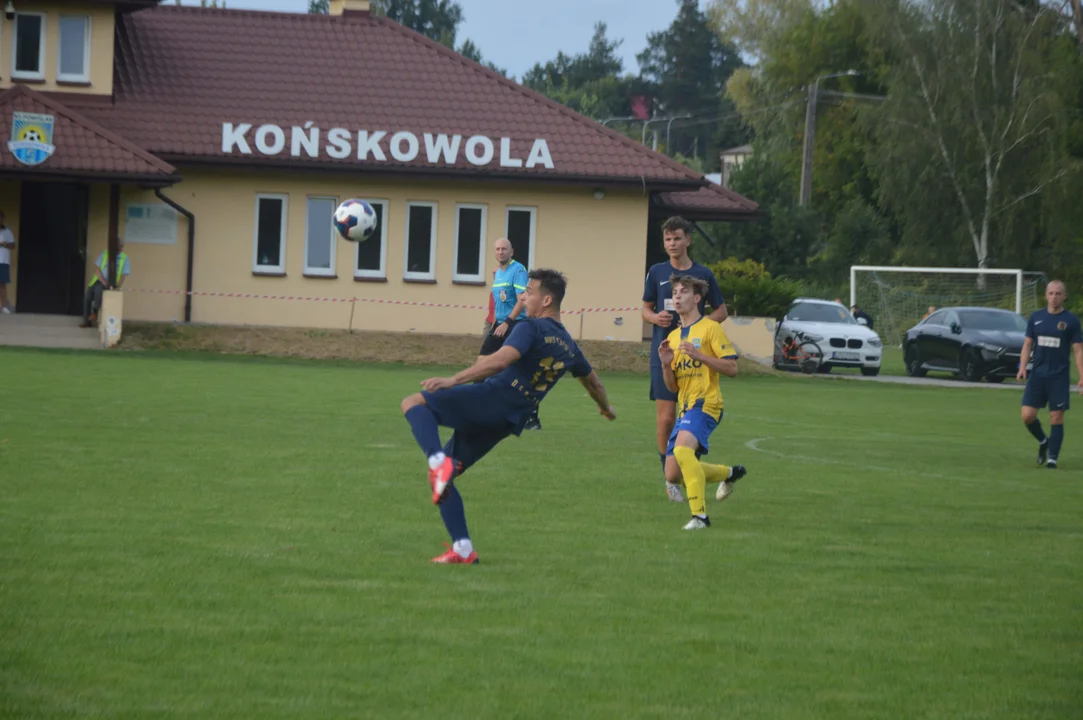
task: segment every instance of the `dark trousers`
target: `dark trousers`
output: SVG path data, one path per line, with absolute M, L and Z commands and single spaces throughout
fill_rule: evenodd
M 101 306 L 103 294 L 103 284 L 99 281 L 88 287 L 84 299 L 84 309 L 83 318 L 85 323 L 89 323 L 91 312 L 95 313 L 99 311 Z

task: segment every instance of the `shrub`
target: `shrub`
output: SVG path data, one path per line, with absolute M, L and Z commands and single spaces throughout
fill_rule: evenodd
M 799 282 L 784 277 L 776 278 L 772 277 L 762 264 L 750 259 L 741 261 L 731 257 L 709 266 L 715 276 L 726 302 L 729 314 L 733 316 L 747 316 L 780 318 L 793 300 L 800 294 L 801 286 Z

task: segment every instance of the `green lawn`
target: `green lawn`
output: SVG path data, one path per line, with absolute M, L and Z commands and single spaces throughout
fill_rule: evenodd
M 102 353 L 59 353 L 5 350 L 0 456 L 0 714 L 6 717 L 475 718 L 1068 718 L 1083 709 L 1083 428 L 1070 416 L 1060 471 L 1036 470 L 1033 443 L 1019 424 L 1017 391 L 923 388 L 794 377 L 726 381 L 727 414 L 708 457 L 749 467 L 731 500 L 710 506 L 714 526 L 703 533 L 683 532 L 688 507 L 665 502 L 653 442 L 653 412 L 643 376 L 606 377 L 620 419 L 608 424 L 569 378 L 542 407 L 544 431 L 507 441 L 461 482 L 481 566 L 439 567 L 428 563 L 447 539 L 424 478 L 424 463 L 397 405 L 429 373 L 420 368 Z

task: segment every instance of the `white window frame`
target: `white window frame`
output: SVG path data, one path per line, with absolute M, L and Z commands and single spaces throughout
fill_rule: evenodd
M 12 79 L 33 80 L 45 80 L 46 35 L 47 14 L 38 12 L 17 12 L 12 25 L 11 75 Z M 37 72 L 20 71 L 16 70 L 16 63 L 18 48 L 18 23 L 21 16 L 36 16 L 41 18 L 40 28 L 38 64 L 39 68 Z
M 404 251 L 403 258 L 404 280 L 415 280 L 434 281 L 436 273 L 436 255 L 438 215 L 438 203 L 429 201 L 408 201 L 406 205 L 404 239 Z M 430 230 L 430 256 L 429 260 L 430 270 L 425 273 L 413 271 L 409 271 L 409 264 L 410 212 L 412 207 L 429 207 L 432 211 L 431 215 L 432 219 Z
M 510 205 L 505 207 L 505 237 L 510 238 L 509 230 L 510 228 L 510 213 L 513 211 L 530 212 L 530 238 L 527 268 L 529 270 L 534 268 L 534 262 L 537 238 L 536 228 L 537 216 L 537 206 L 514 206 Z M 518 258 L 521 264 L 522 259 Z
M 253 241 L 252 272 L 257 273 L 285 273 L 286 263 L 288 210 L 289 202 L 289 195 L 281 193 L 257 193 L 255 197 L 253 221 Z M 259 207 L 262 199 L 275 200 L 280 200 L 282 204 L 279 249 L 279 265 L 260 265 L 258 254 L 259 226 Z
M 309 276 L 332 277 L 336 276 L 337 232 L 333 223 L 333 217 L 334 209 L 338 207 L 338 198 L 333 196 L 317 195 L 308 195 L 306 198 L 305 219 L 304 265 L 303 274 Z M 308 253 L 310 242 L 309 228 L 310 200 L 327 200 L 331 202 L 332 207 L 329 215 L 330 225 L 329 231 L 330 265 L 329 269 L 308 266 Z
M 487 244 L 487 205 L 483 204 L 463 203 L 457 203 L 455 207 L 454 255 L 453 260 L 453 281 L 460 282 L 485 282 L 485 263 Z M 458 274 L 460 216 L 460 210 L 481 210 L 481 218 L 478 266 L 479 270 L 477 274 Z
M 90 83 L 90 64 L 91 58 L 90 47 L 92 35 L 91 25 L 92 19 L 90 15 L 60 14 L 57 26 L 58 30 L 57 65 L 57 82 L 71 82 Z M 65 74 L 61 72 L 61 45 L 59 41 L 62 21 L 66 18 L 79 18 L 85 21 L 84 30 L 84 42 L 83 73 L 79 75 L 71 74 Z
M 354 278 L 386 280 L 387 242 L 388 232 L 387 234 L 390 202 L 386 199 L 361 198 L 375 208 L 378 204 L 382 210 L 380 216 L 381 220 L 376 230 L 379 234 L 380 252 L 380 266 L 378 270 L 358 269 L 360 250 L 363 243 L 356 243 L 353 264 Z M 365 243 L 375 242 L 376 238 L 370 237 Z

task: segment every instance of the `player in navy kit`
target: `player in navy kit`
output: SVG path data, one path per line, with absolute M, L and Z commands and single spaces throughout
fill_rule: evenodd
M 1047 308 L 1033 312 L 1029 319 L 1017 377 L 1027 381 L 1022 402 L 1022 419 L 1027 428 L 1039 442 L 1038 465 L 1053 469 L 1057 468 L 1063 436 L 1064 413 L 1069 409 L 1070 383 L 1070 361 L 1073 354 L 1081 378 L 1080 391 L 1083 395 L 1083 332 L 1079 318 L 1065 309 L 1066 287 L 1062 281 L 1053 280 L 1046 287 Z M 1048 404 L 1051 428 L 1047 438 L 1036 415 L 1038 410 Z M 1033 356 L 1033 367 L 1028 378 L 1027 365 Z
M 509 435 L 519 435 L 540 403 L 567 371 L 580 381 L 606 419 L 616 418 L 600 379 L 560 321 L 560 305 L 565 295 L 566 279 L 557 270 L 531 270 L 523 297 L 527 317 L 517 322 L 501 348 L 491 355 L 480 357 L 476 364 L 449 378 L 431 378 L 422 382 L 423 391 L 404 398 L 401 406 L 415 438 L 427 458 L 433 504 L 437 504 L 454 545 L 432 561 L 443 564 L 476 564 L 479 560 L 469 537 L 462 498 L 453 481 Z M 447 444 L 441 448 L 438 426 L 451 427 L 455 431 Z
M 662 226 L 663 243 L 670 260 L 652 266 L 646 276 L 643 297 L 642 318 L 653 325 L 650 359 L 651 378 L 649 398 L 656 403 L 656 441 L 664 477 L 668 442 L 675 423 L 677 395 L 666 388 L 658 347 L 681 324 L 674 308 L 669 278 L 675 273 L 700 279 L 707 283 L 707 294 L 699 301 L 698 310 L 703 315 L 707 304 L 712 308 L 709 319 L 721 324 L 727 318 L 727 310 L 715 276 L 709 268 L 692 261 L 689 255 L 691 224 L 682 218 L 674 216 L 666 220 Z M 675 502 L 685 502 L 678 485 L 663 482 L 669 499 Z

